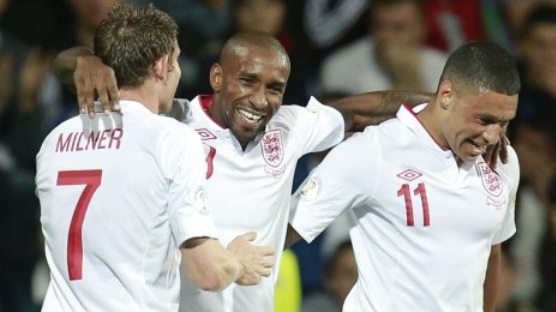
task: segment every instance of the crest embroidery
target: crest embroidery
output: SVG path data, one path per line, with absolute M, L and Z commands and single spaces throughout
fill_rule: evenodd
M 502 193 L 502 182 L 500 177 L 484 162 L 481 162 L 476 165 L 476 167 L 481 177 L 482 182 L 485 189 L 490 195 L 497 197 Z
M 265 133 L 263 137 L 261 142 L 262 146 L 263 157 L 266 163 L 271 167 L 276 168 L 282 163 L 283 157 L 283 146 L 282 135 L 280 129 L 276 129 Z

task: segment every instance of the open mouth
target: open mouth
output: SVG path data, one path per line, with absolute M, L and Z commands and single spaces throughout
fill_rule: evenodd
M 469 141 L 472 146 L 473 146 L 473 150 L 472 154 L 475 156 L 478 156 L 484 154 L 486 151 L 487 146 L 486 145 L 482 145 L 482 146 L 471 140 Z
M 262 120 L 265 115 L 261 113 L 249 110 L 242 108 L 238 108 L 237 110 L 239 115 L 242 120 L 243 121 L 247 123 L 252 125 L 256 125 Z

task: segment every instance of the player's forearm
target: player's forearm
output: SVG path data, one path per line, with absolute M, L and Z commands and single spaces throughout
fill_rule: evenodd
M 422 103 L 429 102 L 432 98 L 433 94 L 428 93 L 404 91 L 378 91 L 374 92 L 370 92 L 343 98 L 329 105 L 339 110 L 344 117 L 347 132 L 362 131 L 366 126 L 379 124 L 381 122 L 394 117 L 396 112 L 403 103 L 407 103 L 413 106 Z
M 284 249 L 286 249 L 290 247 L 300 240 L 302 239 L 302 238 L 294 228 L 289 224 L 288 225 L 284 247 Z
M 64 85 L 72 90 L 75 90 L 75 84 L 73 79 L 73 75 L 77 67 L 77 62 L 80 57 L 90 56 L 94 56 L 94 53 L 90 49 L 83 47 L 75 47 L 63 51 L 58 54 L 55 59 L 53 63 L 53 69 L 56 76 Z
M 226 287 L 237 279 L 242 275 L 244 270 L 242 264 L 215 239 L 205 238 L 200 238 L 190 242 L 188 241 L 182 251 L 183 261 L 185 262 L 186 272 L 190 280 L 198 287 L 204 290 L 213 291 L 218 291 Z
M 491 249 L 491 253 L 489 258 L 488 263 L 484 286 L 484 312 L 494 312 L 495 310 L 499 282 L 500 280 L 500 262 L 501 254 L 500 245 L 494 245 Z
M 215 263 L 213 267 L 214 273 L 212 277 L 205 286 L 204 290 L 218 291 L 223 289 L 240 278 L 245 270 L 243 265 L 230 253 L 223 249 L 222 250 L 222 254 L 220 259 Z

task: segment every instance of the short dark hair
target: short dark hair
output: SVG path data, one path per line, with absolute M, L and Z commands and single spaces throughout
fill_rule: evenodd
M 510 53 L 498 45 L 492 42 L 471 42 L 461 46 L 450 55 L 445 65 L 440 80 L 442 82 L 447 80 L 452 82 L 455 89 L 463 88 L 484 89 L 507 95 L 515 95 L 519 93 L 521 86 L 520 79 L 515 59 Z
M 269 50 L 275 52 L 283 57 L 287 63 L 289 69 L 291 65 L 288 53 L 279 41 L 272 35 L 264 32 L 256 31 L 242 31 L 235 34 L 226 41 L 221 52 L 219 62 L 222 65 L 226 63 L 226 58 L 229 54 L 233 54 L 232 51 L 239 46 L 252 46 Z
M 152 67 L 159 58 L 165 54 L 172 56 L 175 51 L 174 45 L 177 39 L 178 27 L 173 19 L 167 14 L 157 9 L 152 5 L 133 5 L 124 3 L 116 6 L 111 10 L 106 19 L 101 22 L 95 34 L 94 43 L 94 52 L 103 62 L 114 70 L 119 87 L 125 86 L 134 87 L 141 85 L 150 74 Z

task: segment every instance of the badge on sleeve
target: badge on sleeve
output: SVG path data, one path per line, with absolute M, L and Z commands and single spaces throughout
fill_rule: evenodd
M 206 193 L 203 187 L 199 187 L 196 192 L 195 195 L 195 200 L 194 204 L 197 211 L 201 214 L 205 215 L 209 214 L 209 211 L 207 198 Z
M 316 175 L 312 175 L 308 180 L 306 180 L 300 192 L 300 198 L 304 200 L 311 200 L 317 197 L 317 196 L 320 192 L 321 186 L 320 178 Z

